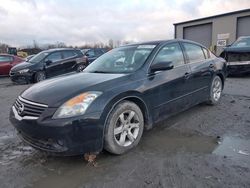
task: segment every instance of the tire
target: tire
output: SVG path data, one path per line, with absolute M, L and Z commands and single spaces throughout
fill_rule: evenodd
M 139 142 L 143 133 L 144 125 L 144 120 L 143 115 L 140 108 L 134 103 L 129 101 L 122 101 L 112 110 L 107 120 L 105 128 L 104 147 L 104 149 L 113 154 L 115 154 L 119 155 L 124 153 L 135 147 Z M 116 129 L 116 134 L 115 132 Z
M 82 72 L 86 67 L 86 65 L 82 64 L 81 64 L 77 66 L 77 68 L 76 72 Z
M 215 76 L 212 81 L 211 84 L 210 88 L 209 101 L 208 99 L 207 104 L 211 105 L 215 105 L 218 104 L 221 98 L 222 93 L 223 85 L 221 78 L 219 76 Z
M 44 71 L 40 71 L 36 73 L 35 72 L 34 81 L 36 83 L 42 81 L 46 79 L 46 75 Z

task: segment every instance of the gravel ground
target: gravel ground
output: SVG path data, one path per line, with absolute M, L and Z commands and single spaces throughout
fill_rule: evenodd
M 170 187 L 243 187 L 250 187 L 250 81 L 250 77 L 242 78 L 230 78 L 226 81 L 224 93 L 220 104 L 216 106 L 209 106 L 202 104 L 192 108 L 169 119 L 156 125 L 152 130 L 145 132 L 142 139 L 137 148 L 126 154 L 121 156 L 114 156 L 106 152 L 104 152 L 97 156 L 97 166 L 90 165 L 85 161 L 83 156 L 71 157 L 55 157 L 47 156 L 31 148 L 20 141 L 8 119 L 9 110 L 17 95 L 29 86 L 27 85 L 13 85 L 8 78 L 0 78 L 0 97 L 1 102 L 0 109 L 1 126 L 0 133 L 0 177 L 1 187 L 55 187 L 65 188 L 72 187 Z

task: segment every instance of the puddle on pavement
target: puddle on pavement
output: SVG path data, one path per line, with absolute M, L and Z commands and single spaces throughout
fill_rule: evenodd
M 97 157 L 98 167 L 88 166 L 82 157 L 70 158 L 51 158 L 46 165 L 47 170 L 46 173 L 46 177 L 37 181 L 32 185 L 37 188 L 49 186 L 54 187 L 77 187 L 85 184 L 88 182 L 95 182 L 112 181 L 118 176 L 124 176 L 124 174 L 130 174 L 133 168 L 144 161 L 160 160 L 161 158 L 175 153 L 181 151 L 200 153 L 211 153 L 218 145 L 215 138 L 211 137 L 192 134 L 185 133 L 181 133 L 175 130 L 165 129 L 160 130 L 156 128 L 145 133 L 139 145 L 132 151 L 120 156 L 115 156 L 104 152 Z
M 127 174 L 128 175 L 132 173 L 130 169 L 135 169 L 137 165 L 145 164 L 145 161 L 161 160 L 167 156 L 174 155 L 179 152 L 207 154 L 213 154 L 231 157 L 237 160 L 243 157 L 250 157 L 250 142 L 232 137 L 225 137 L 218 145 L 218 138 L 206 136 L 193 133 L 184 133 L 172 128 L 167 128 L 157 127 L 152 130 L 145 132 L 139 145 L 134 149 L 126 154 L 119 156 L 115 156 L 104 152 L 97 156 L 98 167 L 94 167 L 86 163 L 83 156 L 73 157 L 46 157 L 42 155 L 33 154 L 29 147 L 20 152 L 15 153 L 14 150 L 9 156 L 10 158 L 21 157 L 22 154 L 24 158 L 28 158 L 24 165 L 22 160 L 19 160 L 20 166 L 27 165 L 27 160 L 30 161 L 30 165 L 37 165 L 38 162 L 40 167 L 44 172 L 41 177 L 34 177 L 32 186 L 37 188 L 42 187 L 78 187 L 91 182 L 105 182 L 112 181 L 117 177 L 122 177 Z M 4 157 L 7 161 L 8 156 Z
M 228 137 L 224 137 L 220 144 L 213 152 L 213 153 L 217 155 L 221 155 L 232 158 L 234 160 L 240 160 L 244 158 L 246 159 L 250 159 L 250 140 L 245 140 L 235 137 L 230 137 L 226 136 Z

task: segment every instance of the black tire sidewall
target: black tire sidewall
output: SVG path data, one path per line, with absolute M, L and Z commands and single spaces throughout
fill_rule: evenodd
M 38 78 L 39 74 L 43 74 L 45 78 L 44 81 L 46 79 L 46 75 L 44 71 L 40 71 L 36 73 L 35 74 L 35 80 L 34 78 L 35 83 L 37 83 L 42 81 L 44 80 L 38 80 Z
M 140 108 L 134 103 L 129 101 L 123 101 L 118 104 L 115 107 L 111 112 L 108 117 L 105 127 L 104 144 L 104 149 L 110 152 L 111 153 L 119 155 L 127 152 L 136 146 L 139 142 L 142 136 L 144 127 L 144 118 Z M 114 137 L 114 130 L 116 123 L 117 120 L 120 114 L 127 110 L 132 110 L 138 115 L 140 123 L 139 132 L 137 137 L 135 141 L 130 145 L 126 147 L 122 146 L 119 145 L 116 141 Z

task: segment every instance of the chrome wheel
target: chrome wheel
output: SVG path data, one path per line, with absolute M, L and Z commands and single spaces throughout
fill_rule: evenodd
M 120 114 L 116 122 L 116 124 L 114 129 L 114 133 L 115 141 L 116 141 L 118 145 L 128 147 L 126 146 L 130 146 L 137 138 L 139 133 L 140 125 L 140 121 L 138 116 L 135 111 L 129 110 L 127 110 Z
M 222 83 L 220 78 L 218 77 L 214 79 L 212 87 L 212 92 L 213 98 L 215 101 L 219 101 L 220 97 L 221 97 L 222 89 Z

